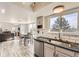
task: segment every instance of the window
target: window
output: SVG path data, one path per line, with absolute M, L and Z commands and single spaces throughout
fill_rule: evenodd
M 59 16 L 56 17 L 54 17 L 50 19 L 50 29 L 51 29 L 51 31 L 59 31 L 61 29 L 63 32 L 74 32 L 77 31 L 77 13 L 72 13 L 72 14 L 63 15 L 60 19 Z M 61 20 L 61 19 L 63 19 Z M 61 22 L 62 21 L 62 22 Z

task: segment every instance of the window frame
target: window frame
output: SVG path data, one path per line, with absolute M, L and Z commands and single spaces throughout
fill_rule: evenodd
M 63 16 L 71 14 L 75 14 L 74 13 L 78 15 L 76 16 L 77 18 L 77 31 L 73 32 L 61 32 L 64 33 L 74 33 L 79 31 L 78 28 L 78 21 L 79 17 L 78 19 L 79 13 L 79 12 L 71 12 L 73 13 L 70 12 L 71 13 L 66 13 L 62 15 Z M 57 15 L 53 16 L 50 17 L 49 22 L 49 27 L 50 31 L 48 32 L 56 32 L 56 33 L 60 31 L 51 31 L 50 22 L 51 18 L 55 18 L 61 16 L 60 14 Z

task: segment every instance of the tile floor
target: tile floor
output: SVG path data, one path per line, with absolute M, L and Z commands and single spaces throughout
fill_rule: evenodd
M 6 41 L 4 42 L 0 42 L 0 57 L 33 57 L 34 56 L 33 52 L 34 53 L 33 47 L 34 49 L 33 44 L 32 42 L 31 45 L 29 41 L 25 43 L 27 44 L 24 46 L 23 40 L 18 37 L 14 37 L 16 38 L 13 40 Z

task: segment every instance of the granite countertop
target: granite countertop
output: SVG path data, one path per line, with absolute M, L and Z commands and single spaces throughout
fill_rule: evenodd
M 58 41 L 60 40 L 50 38 L 44 37 L 38 37 L 35 39 L 34 40 L 38 41 L 52 45 L 58 47 L 65 49 L 70 51 L 79 53 L 79 48 L 73 47 L 69 47 L 69 45 L 67 46 L 64 45 L 64 43 L 67 44 L 71 43 L 69 42 L 67 43 L 63 41 Z M 51 40 L 51 41 L 50 42 L 50 40 Z M 74 42 L 74 44 L 75 44 L 75 43 Z M 78 44 L 77 43 L 77 45 L 78 45 Z

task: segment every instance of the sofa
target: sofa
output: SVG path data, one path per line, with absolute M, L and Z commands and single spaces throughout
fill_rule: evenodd
M 7 39 L 12 38 L 14 38 L 14 33 L 11 33 L 10 31 L 7 31 L 0 33 L 0 42 L 7 41 Z

